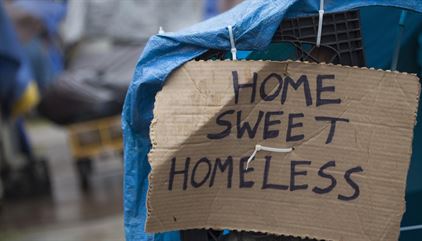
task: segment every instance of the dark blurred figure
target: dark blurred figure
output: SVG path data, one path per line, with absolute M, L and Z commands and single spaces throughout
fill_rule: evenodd
M 56 8 L 44 5 L 54 3 L 46 0 L 35 1 L 6 1 L 0 0 L 0 101 L 1 108 L 0 119 L 0 180 L 4 195 L 13 197 L 49 193 L 50 186 L 47 162 L 34 156 L 31 144 L 27 136 L 22 115 L 30 110 L 38 103 L 39 97 L 46 88 L 60 71 L 60 55 L 53 43 L 54 35 L 54 23 L 51 19 L 52 13 L 56 12 L 57 21 L 64 16 L 64 5 L 55 3 Z M 43 7 L 49 8 L 48 13 L 39 9 Z
M 57 75 L 63 71 L 63 55 L 59 39 L 59 24 L 64 17 L 66 12 L 65 4 L 49 0 L 40 0 L 36 1 L 30 0 L 14 0 L 7 4 L 7 9 L 13 21 L 21 43 L 30 63 L 32 73 L 38 85 L 39 90 L 42 94 L 53 81 Z

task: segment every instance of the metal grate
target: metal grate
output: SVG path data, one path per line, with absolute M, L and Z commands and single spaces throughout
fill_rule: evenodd
M 297 59 L 316 62 L 324 62 L 361 67 L 365 65 L 360 24 L 360 16 L 358 10 L 351 11 L 328 14 L 324 15 L 321 40 L 321 49 L 315 46 L 318 24 L 318 15 L 284 20 L 275 34 L 272 41 L 273 43 L 282 42 L 290 42 L 294 44 L 300 54 Z M 311 49 L 306 49 L 304 45 L 310 45 Z
M 295 54 L 283 58 L 287 59 L 316 62 L 322 62 L 362 67 L 365 66 L 364 54 L 360 24 L 360 16 L 358 10 L 328 14 L 324 14 L 321 41 L 321 45 L 319 48 L 315 46 L 318 24 L 318 15 L 284 20 L 274 35 L 271 43 L 289 43 L 295 50 Z M 226 51 L 212 49 L 203 54 L 196 60 L 221 59 L 226 59 Z

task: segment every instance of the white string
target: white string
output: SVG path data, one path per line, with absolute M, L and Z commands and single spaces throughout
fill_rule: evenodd
M 233 29 L 231 25 L 230 25 L 226 28 L 228 28 L 230 41 L 231 48 L 232 60 L 237 60 L 237 50 L 235 46 L 234 36 L 233 33 Z
M 402 227 L 401 226 L 400 231 L 410 231 L 415 230 L 422 229 L 422 225 L 416 225 L 412 226 Z
M 253 160 L 257 153 L 257 152 L 262 150 L 265 151 L 273 152 L 284 153 L 290 152 L 294 149 L 292 148 L 280 148 L 268 147 L 257 144 L 252 154 L 247 161 L 246 169 L 244 170 L 247 170 L 249 166 L 249 163 Z
M 320 0 L 320 4 L 319 17 L 318 28 L 317 37 L 316 46 L 319 47 L 320 47 L 322 31 L 323 18 L 324 12 L 324 0 Z

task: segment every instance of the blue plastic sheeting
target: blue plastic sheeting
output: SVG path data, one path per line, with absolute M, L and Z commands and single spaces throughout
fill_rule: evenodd
M 156 35 L 150 38 L 136 67 L 133 80 L 129 88 L 123 111 L 123 119 L 125 167 L 124 195 L 125 231 L 127 241 L 156 240 L 156 241 L 179 240 L 178 232 L 173 232 L 158 234 L 145 234 L 144 229 L 146 217 L 146 195 L 148 187 L 148 174 L 151 169 L 146 156 L 151 146 L 149 135 L 149 129 L 153 114 L 155 95 L 162 87 L 166 78 L 175 68 L 205 52 L 210 48 L 215 49 L 229 50 L 230 46 L 228 34 L 226 27 L 232 24 L 237 48 L 241 50 L 261 50 L 266 48 L 271 41 L 273 35 L 283 18 L 288 17 L 295 17 L 316 14 L 319 9 L 319 0 L 250 0 L 244 2 L 227 12 L 179 32 Z M 415 11 L 422 12 L 422 1 L 414 0 L 384 0 L 374 1 L 333 0 L 326 1 L 325 12 L 337 12 L 365 6 L 378 5 L 399 7 Z
M 2 114 L 9 115 L 13 104 L 20 98 L 29 84 L 32 80 L 32 73 L 29 64 L 22 51 L 17 35 L 7 14 L 3 6 L 2 0 L 0 0 L 0 105 Z
M 381 68 L 390 68 L 393 53 L 396 46 L 396 42 L 399 31 L 399 23 L 402 10 L 395 8 L 373 7 L 360 8 L 361 27 L 362 31 L 365 56 L 366 63 L 368 67 Z M 416 57 L 417 41 L 417 37 L 422 26 L 422 16 L 418 13 L 408 11 L 404 23 L 404 31 L 401 40 L 400 58 L 398 64 L 398 71 L 417 73 L 420 66 L 417 65 Z M 382 21 L 376 21 L 382 15 Z

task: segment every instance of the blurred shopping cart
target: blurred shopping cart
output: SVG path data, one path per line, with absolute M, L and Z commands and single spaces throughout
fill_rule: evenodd
M 109 174 L 113 174 L 122 170 L 122 159 L 123 145 L 121 125 L 120 126 L 121 121 L 120 116 L 113 116 L 89 121 L 76 123 L 69 126 L 69 141 L 76 170 L 78 174 L 81 188 L 84 190 L 88 190 L 90 186 L 91 177 L 94 173 L 94 171 Z

